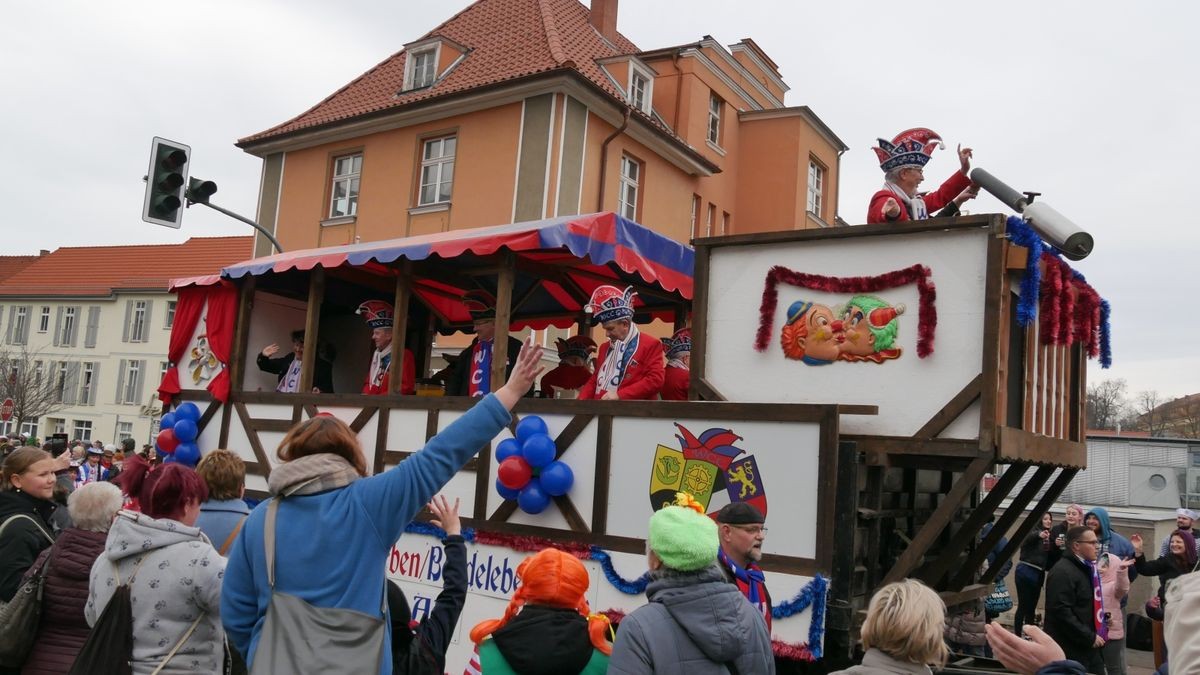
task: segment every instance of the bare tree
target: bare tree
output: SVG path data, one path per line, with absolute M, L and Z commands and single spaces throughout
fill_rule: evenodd
M 1164 402 L 1162 395 L 1157 390 L 1145 390 L 1138 393 L 1135 398 L 1135 411 L 1138 416 L 1139 425 L 1149 432 L 1151 436 L 1161 436 L 1164 430 L 1165 414 L 1160 408 Z
M 1172 406 L 1167 423 L 1171 430 L 1171 435 L 1191 439 L 1200 439 L 1200 395 L 1195 394 L 1176 400 Z
M 29 351 L 24 345 L 17 348 L 0 349 L 0 400 L 11 398 L 15 405 L 13 415 L 18 427 L 25 421 L 40 418 L 64 408 L 64 382 L 49 369 L 49 360 L 42 357 L 40 351 Z
M 1086 402 L 1088 427 L 1092 429 L 1111 429 L 1121 420 L 1123 412 L 1128 405 L 1126 397 L 1127 383 L 1125 379 L 1108 379 L 1088 387 Z

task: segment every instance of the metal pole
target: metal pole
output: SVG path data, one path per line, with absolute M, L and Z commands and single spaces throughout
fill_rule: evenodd
M 223 214 L 252 226 L 264 235 L 273 245 L 278 252 L 282 254 L 283 250 L 279 243 L 273 235 L 259 224 L 252 220 L 234 212 L 207 202 L 201 202 L 189 201 L 189 204 L 200 204 L 213 209 Z

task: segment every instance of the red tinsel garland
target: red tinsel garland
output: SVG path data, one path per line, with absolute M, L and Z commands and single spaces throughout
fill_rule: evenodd
M 1058 343 L 1068 345 L 1072 343 L 1072 326 L 1074 315 L 1074 302 L 1075 294 L 1071 292 L 1072 282 L 1072 276 L 1070 268 L 1060 260 L 1056 259 L 1060 278 L 1060 284 L 1064 291 L 1061 296 L 1060 322 L 1058 329 Z
M 508 547 L 516 551 L 529 552 L 536 552 L 546 548 L 552 548 L 563 551 L 582 560 L 590 559 L 591 555 L 589 545 L 573 542 L 564 542 L 528 535 L 521 535 L 505 534 L 475 530 L 475 541 L 480 544 Z
M 1094 289 L 1085 283 L 1074 281 L 1073 286 L 1076 292 L 1075 317 L 1075 323 L 1073 329 L 1073 340 L 1084 344 L 1090 358 L 1096 357 L 1099 353 L 1100 297 Z
M 780 266 L 772 267 L 765 280 L 760 309 L 760 320 L 755 341 L 755 349 L 760 352 L 765 351 L 770 342 L 778 298 L 778 287 L 779 283 L 831 293 L 870 293 L 914 283 L 918 285 L 919 299 L 917 354 L 923 359 L 932 353 L 937 317 L 935 304 L 936 290 L 930 278 L 931 272 L 928 267 L 918 264 L 910 267 L 871 277 L 832 277 L 799 272 Z
M 808 662 L 812 663 L 816 661 L 805 643 L 794 644 L 772 639 L 772 650 L 774 655 L 783 659 Z M 613 608 L 598 612 L 607 617 L 612 626 L 617 627 L 626 615 L 623 611 Z
M 1039 332 L 1041 344 L 1057 344 L 1059 334 L 1061 297 L 1063 290 L 1061 284 L 1062 279 L 1058 272 L 1057 259 L 1049 254 L 1043 254 L 1042 259 L 1044 267 L 1040 292 L 1041 304 L 1039 311 Z

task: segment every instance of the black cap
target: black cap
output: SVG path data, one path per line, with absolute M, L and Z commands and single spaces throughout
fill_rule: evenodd
M 733 502 L 723 507 L 717 514 L 715 518 L 716 522 L 733 525 L 750 524 L 761 524 L 765 523 L 765 517 L 757 508 L 750 504 L 745 502 Z

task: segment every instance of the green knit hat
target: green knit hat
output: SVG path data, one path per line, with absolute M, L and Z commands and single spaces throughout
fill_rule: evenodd
M 648 542 L 650 547 L 667 568 L 686 572 L 705 568 L 716 561 L 719 544 L 718 529 L 712 519 L 705 515 L 702 507 L 688 493 L 676 493 L 676 504 L 667 506 L 654 513 L 650 519 Z

